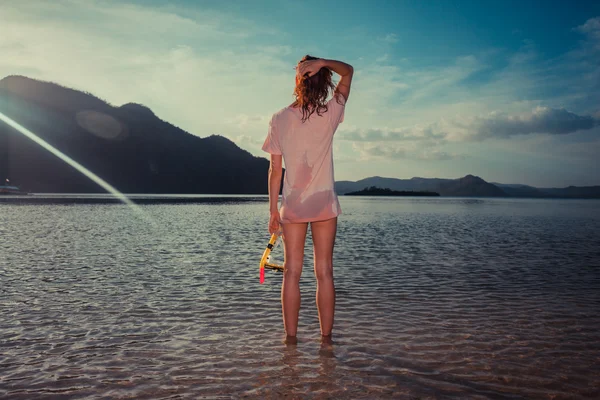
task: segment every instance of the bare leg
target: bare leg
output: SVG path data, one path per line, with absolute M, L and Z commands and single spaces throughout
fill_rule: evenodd
M 294 344 L 297 331 L 298 319 L 301 300 L 300 295 L 299 282 L 302 270 L 304 254 L 304 249 L 308 223 L 282 223 L 284 239 L 284 274 L 281 292 L 282 309 L 284 328 L 287 336 L 286 343 Z
M 335 303 L 335 290 L 333 276 L 333 251 L 337 227 L 337 218 L 333 218 L 325 221 L 311 222 L 311 227 L 314 251 L 314 270 L 317 280 L 317 285 L 316 300 L 319 316 L 321 335 L 330 339 L 333 327 Z

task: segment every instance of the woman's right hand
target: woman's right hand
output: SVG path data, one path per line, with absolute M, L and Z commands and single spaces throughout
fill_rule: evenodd
M 281 221 L 279 211 L 271 211 L 270 215 L 269 226 L 269 233 L 272 234 L 280 230 Z

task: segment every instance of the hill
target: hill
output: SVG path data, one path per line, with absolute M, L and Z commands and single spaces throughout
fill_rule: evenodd
M 347 181 L 336 182 L 336 191 L 341 194 L 360 190 L 364 188 L 373 186 L 385 188 L 396 191 L 436 192 L 443 196 L 464 196 L 493 197 L 508 196 L 504 191 L 496 186 L 489 183 L 478 177 L 472 175 L 468 175 L 462 178 L 456 179 L 422 178 L 402 179 L 374 177 L 363 179 L 355 182 Z
M 375 186 L 397 191 L 427 191 L 440 193 L 441 196 L 473 197 L 512 197 L 535 198 L 600 198 L 600 186 L 577 187 L 571 186 L 564 188 L 536 188 L 528 185 L 514 184 L 489 183 L 477 176 L 469 175 L 456 179 L 424 178 L 415 177 L 410 179 L 382 178 L 378 176 L 366 178 L 358 181 L 336 181 L 336 191 L 341 194 L 358 191 L 366 187 Z
M 19 76 L 11 76 L 0 80 L 0 111 L 24 126 L 125 193 L 188 193 L 267 194 L 268 160 L 253 156 L 226 138 L 215 135 L 203 138 L 191 134 L 159 118 L 148 108 L 131 102 L 117 108 L 90 94 L 63 87 L 53 83 L 39 81 Z M 40 146 L 0 121 L 0 179 L 8 177 L 23 189 L 32 192 L 83 193 L 104 192 L 101 188 Z

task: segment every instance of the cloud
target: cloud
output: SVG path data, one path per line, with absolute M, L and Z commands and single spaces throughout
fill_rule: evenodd
M 499 139 L 505 139 L 519 135 L 543 134 L 552 135 L 565 135 L 580 131 L 590 130 L 600 125 L 600 110 L 593 116 L 582 116 L 564 109 L 556 109 L 548 107 L 537 107 L 530 112 L 514 115 L 497 112 L 493 112 L 484 116 L 466 117 L 457 117 L 449 119 L 445 119 L 422 126 L 418 125 L 405 128 L 379 128 L 375 127 L 363 129 L 358 128 L 346 129 L 342 128 L 338 135 L 341 140 L 356 142 L 415 142 L 424 147 L 434 147 L 445 144 L 449 141 L 479 141 L 492 138 Z
M 547 107 L 538 107 L 528 113 L 511 115 L 497 112 L 482 116 L 445 119 L 427 125 L 402 128 L 344 128 L 336 135 L 339 140 L 352 143 L 352 149 L 358 154 L 361 161 L 374 160 L 394 160 L 407 159 L 431 161 L 436 160 L 463 160 L 468 157 L 464 152 L 458 153 L 447 150 L 448 146 L 471 142 L 480 142 L 491 139 L 506 139 L 516 136 L 524 136 L 538 134 L 549 137 L 559 135 L 563 136 L 582 131 L 590 131 L 591 137 L 596 136 L 594 128 L 600 126 L 600 120 L 591 116 L 582 116 L 563 109 L 555 109 Z M 581 146 L 571 146 L 570 154 L 574 154 Z
M 428 68 L 414 69 L 409 72 L 404 73 L 404 80 L 410 83 L 410 87 L 414 89 L 409 96 L 404 99 L 404 104 L 420 101 L 434 97 L 438 97 L 437 101 L 448 101 L 448 94 L 456 94 L 456 88 L 460 87 L 462 81 L 474 74 L 486 68 L 486 64 L 478 57 L 474 55 L 467 55 L 465 56 L 457 57 L 451 65 Z
M 288 97 L 293 85 L 292 64 L 285 59 L 291 48 L 280 41 L 276 31 L 238 16 L 207 10 L 200 11 L 172 6 L 156 8 L 113 1 L 79 1 L 59 0 L 51 2 L 31 1 L 2 4 L 0 15 L 0 77 L 16 74 L 58 83 L 65 86 L 89 92 L 116 105 L 132 102 L 146 104 L 160 117 L 202 137 L 212 134 L 239 135 L 241 129 L 251 129 L 259 137 L 264 130 L 251 116 L 278 109 L 281 98 Z M 245 120 L 239 116 L 241 110 L 249 117 Z
M 408 159 L 432 161 L 439 160 L 465 159 L 466 155 L 451 153 L 435 149 L 426 149 L 422 148 L 417 144 L 402 145 L 386 143 L 363 143 L 357 142 L 353 144 L 353 149 L 359 153 L 360 160 L 364 161 L 371 160 L 393 160 Z
M 371 159 L 402 159 L 407 157 L 407 155 L 411 154 L 411 150 L 397 145 L 389 145 L 373 143 L 354 143 L 352 148 L 360 154 L 360 160 L 365 161 Z
M 398 38 L 397 34 L 393 33 L 390 33 L 380 38 L 380 40 L 386 43 L 392 44 L 397 43 L 399 39 Z
M 430 151 L 424 151 L 419 155 L 420 159 L 425 160 L 445 160 L 460 159 L 464 159 L 468 157 L 467 155 L 450 153 L 444 151 L 436 150 Z
M 573 29 L 583 34 L 589 35 L 589 37 L 600 41 L 600 17 L 596 17 L 588 20 L 582 25 L 581 25 Z
M 454 125 L 459 128 L 462 133 L 454 136 L 462 139 L 479 140 L 490 138 L 508 138 L 512 136 L 534 134 L 564 135 L 583 130 L 589 130 L 600 124 L 600 120 L 590 116 L 581 116 L 563 109 L 555 109 L 547 107 L 538 107 L 530 113 L 515 116 L 501 113 L 493 113 L 485 117 L 477 117 L 464 122 L 455 121 Z
M 432 124 L 425 127 L 401 128 L 376 128 L 360 129 L 342 130 L 339 136 L 341 140 L 357 141 L 364 142 L 399 141 L 431 141 L 437 144 L 441 143 L 447 134 L 438 130 L 438 124 Z
M 265 131 L 271 116 L 265 115 L 255 115 L 239 114 L 234 117 L 226 120 L 226 122 L 239 128 L 240 130 L 247 129 L 250 127 L 255 127 L 260 129 L 262 127 Z
M 259 139 L 253 136 L 247 135 L 241 134 L 243 135 L 231 136 L 227 137 L 239 146 L 244 149 L 261 150 L 264 140 Z
M 590 114 L 597 110 L 597 104 L 600 104 L 600 27 L 600 16 L 588 20 L 583 24 L 572 29 L 581 35 L 579 41 L 574 42 L 570 50 L 553 58 L 544 58 L 544 53 L 538 50 L 537 44 L 531 40 L 525 39 L 521 48 L 514 54 L 498 53 L 504 56 L 504 60 L 496 58 L 491 60 L 493 64 L 506 60 L 506 65 L 491 72 L 488 80 L 479 86 L 474 94 L 480 101 L 494 109 L 506 109 L 509 105 L 514 104 L 516 100 L 536 103 L 557 109 L 566 108 L 580 114 Z
M 442 66 L 416 67 L 410 59 L 396 60 L 382 60 L 377 62 L 375 57 L 366 62 L 355 65 L 355 77 L 353 81 L 351 99 L 348 106 L 349 114 L 354 116 L 355 120 L 360 120 L 362 127 L 381 125 L 383 120 L 388 126 L 407 125 L 429 123 L 445 116 L 446 109 L 466 100 L 474 102 L 474 105 L 469 105 L 471 112 L 476 111 L 485 104 L 476 102 L 478 95 L 460 87 L 460 82 L 486 67 L 486 63 L 475 55 L 466 55 L 457 58 Z

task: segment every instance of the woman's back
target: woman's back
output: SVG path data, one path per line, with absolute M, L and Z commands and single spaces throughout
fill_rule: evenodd
M 287 222 L 305 222 L 328 219 L 338 216 L 341 212 L 334 185 L 333 148 L 332 150 L 333 137 L 338 126 L 343 121 L 345 104 L 344 99 L 340 94 L 331 98 L 327 104 L 327 111 L 319 115 L 315 112 L 304 122 L 302 112 L 298 107 L 289 106 L 274 114 L 270 124 L 269 133 L 262 149 L 273 154 L 282 154 L 286 170 L 283 191 L 282 205 L 280 210 L 282 221 Z

